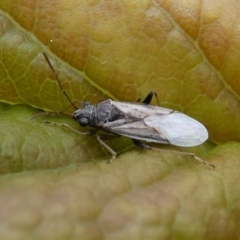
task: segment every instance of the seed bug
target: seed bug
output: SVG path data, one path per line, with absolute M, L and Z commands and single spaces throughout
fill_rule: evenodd
M 208 133 L 205 127 L 196 120 L 184 114 L 177 111 L 157 106 L 152 106 L 150 104 L 154 95 L 158 101 L 157 94 L 153 91 L 149 93 L 141 103 L 139 99 L 136 103 L 122 102 L 117 102 L 110 99 L 105 100 L 97 104 L 92 104 L 89 102 L 84 102 L 80 109 L 75 105 L 65 91 L 49 59 L 45 53 L 43 53 L 45 58 L 59 85 L 63 93 L 72 106 L 76 110 L 71 117 L 83 127 L 87 126 L 92 127 L 92 130 L 85 132 L 81 132 L 66 124 L 59 124 L 43 121 L 48 124 L 56 125 L 67 128 L 81 135 L 89 136 L 95 134 L 99 143 L 109 151 L 112 156 L 108 161 L 108 163 L 112 162 L 116 156 L 116 152 L 107 145 L 104 141 L 118 137 L 123 136 L 130 138 L 136 146 L 145 149 L 151 149 L 153 148 L 140 141 L 160 143 L 183 147 L 191 147 L 199 145 L 206 141 L 208 137 Z M 197 156 L 193 153 L 185 152 L 169 151 L 193 157 L 197 160 L 212 167 L 216 165 L 207 162 Z M 97 135 L 96 133 L 100 130 L 113 134 L 111 135 Z

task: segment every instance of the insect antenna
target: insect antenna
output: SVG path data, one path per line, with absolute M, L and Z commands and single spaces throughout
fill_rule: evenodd
M 45 58 L 45 59 L 47 62 L 55 77 L 55 78 L 57 81 L 63 93 L 71 104 L 74 109 L 75 107 L 76 111 L 78 108 L 69 97 L 65 91 L 59 79 L 57 74 L 52 65 L 46 53 L 44 51 L 43 54 Z

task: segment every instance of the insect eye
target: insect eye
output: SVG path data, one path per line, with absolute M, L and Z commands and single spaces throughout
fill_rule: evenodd
M 88 124 L 88 119 L 86 118 L 81 118 L 80 120 L 79 118 L 79 123 L 82 127 L 86 127 Z
M 89 105 L 91 105 L 91 103 L 89 102 L 84 102 L 83 105 L 83 107 L 85 107 Z

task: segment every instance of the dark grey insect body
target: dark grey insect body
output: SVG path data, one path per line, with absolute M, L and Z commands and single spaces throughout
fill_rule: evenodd
M 109 99 L 94 105 L 86 101 L 81 108 L 74 112 L 72 116 L 82 127 L 89 126 L 95 128 L 100 128 L 105 131 L 124 136 L 137 140 L 143 140 L 145 141 L 169 144 L 186 147 L 196 146 L 203 143 L 208 137 L 208 133 L 205 127 L 197 121 L 182 113 L 161 107 L 151 106 L 145 103 L 140 104 L 138 103 L 133 103 L 117 102 Z M 155 92 L 151 92 L 148 96 L 152 96 Z
M 116 152 L 109 147 L 103 140 L 108 140 L 120 136 L 125 136 L 131 138 L 134 144 L 145 149 L 152 149 L 151 147 L 141 142 L 142 141 L 161 143 L 185 147 L 190 147 L 199 145 L 206 141 L 208 137 L 208 133 L 205 127 L 200 123 L 194 119 L 180 112 L 165 108 L 149 105 L 154 95 L 158 101 L 156 93 L 152 91 L 145 98 L 142 103 L 136 102 L 137 103 L 119 102 L 113 101 L 109 99 L 94 105 L 89 102 L 84 102 L 80 109 L 77 108 L 66 93 L 62 86 L 54 69 L 45 53 L 44 56 L 55 76 L 63 93 L 76 110 L 71 117 L 83 127 L 88 126 L 94 128 L 90 131 L 82 133 L 65 124 L 61 124 L 60 126 L 70 129 L 81 135 L 89 135 L 96 134 L 99 129 L 114 134 L 112 135 L 97 135 L 97 139 L 112 155 L 111 159 L 107 162 L 111 162 L 116 157 Z M 178 153 L 194 157 L 197 160 L 205 164 L 215 167 L 215 165 L 209 163 L 191 153 L 183 152 Z M 46 124 L 51 122 L 45 121 Z
M 84 102 L 82 108 L 74 112 L 72 116 L 74 120 L 76 120 L 82 127 L 89 126 L 95 128 L 103 128 L 107 125 L 122 118 L 124 118 L 124 114 L 123 116 L 120 111 L 119 111 L 112 105 L 112 101 L 109 99 L 97 104 L 93 105 L 89 102 Z

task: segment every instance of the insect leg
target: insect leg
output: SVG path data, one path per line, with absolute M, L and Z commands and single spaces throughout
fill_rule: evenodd
M 119 137 L 121 136 L 115 135 L 97 135 L 97 139 L 101 145 L 107 149 L 112 155 L 112 156 L 107 162 L 107 163 L 111 163 L 115 158 L 117 153 L 104 142 L 103 140 L 107 140 Z
M 187 152 L 183 152 L 171 150 L 164 149 L 152 148 L 152 149 L 160 151 L 164 151 L 171 152 L 176 154 L 188 156 L 192 157 L 196 160 L 206 165 L 214 168 L 216 167 L 215 165 L 204 160 L 197 156 L 193 153 Z
M 134 139 L 132 139 L 133 143 L 140 148 L 145 149 L 151 150 L 152 148 L 149 146 L 145 144 L 138 140 Z
M 59 112 L 48 112 L 42 111 L 42 112 L 35 114 L 28 119 L 32 120 L 36 118 L 47 116 L 50 116 L 63 115 L 71 116 L 71 114 L 69 114 L 62 112 L 57 111 Z
M 158 106 L 160 106 L 158 97 L 156 92 L 155 91 L 151 91 L 145 98 L 142 103 L 146 104 L 150 104 L 152 100 L 153 96 L 155 96 Z
M 193 153 L 183 152 L 181 152 L 175 151 L 179 154 L 193 157 L 194 159 L 202 163 L 211 167 L 216 168 L 216 166 L 215 165 L 204 160 L 197 156 Z
M 44 123 L 47 124 L 55 126 L 63 127 L 71 130 L 80 135 L 88 136 L 96 134 L 97 131 L 93 129 L 94 130 L 90 130 L 86 132 L 81 132 L 73 128 L 67 124 L 63 124 L 50 122 L 45 120 Z

